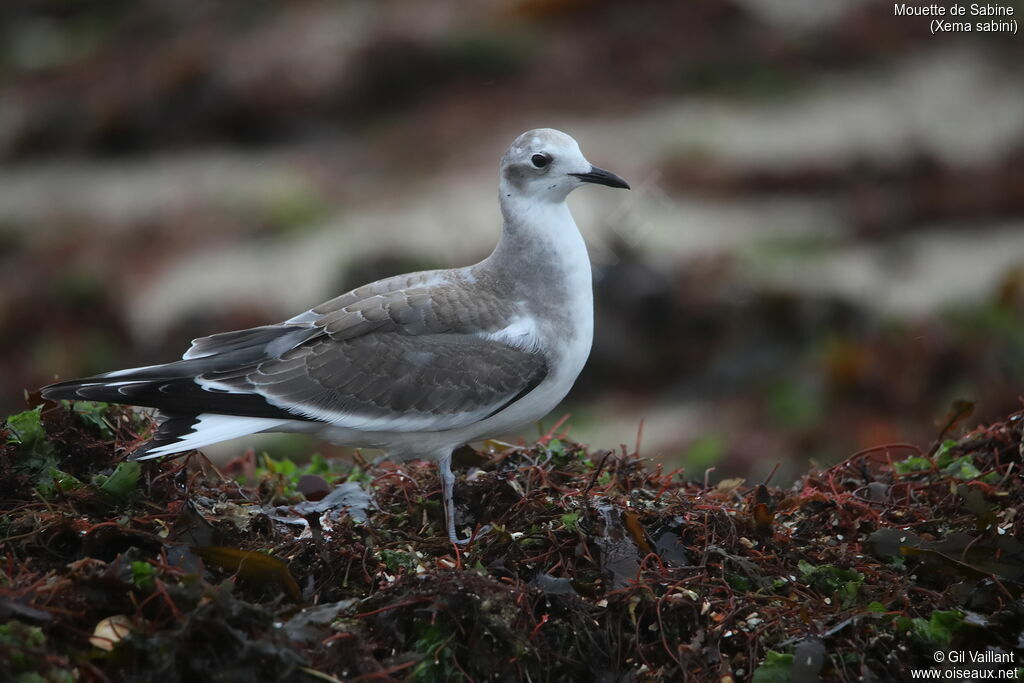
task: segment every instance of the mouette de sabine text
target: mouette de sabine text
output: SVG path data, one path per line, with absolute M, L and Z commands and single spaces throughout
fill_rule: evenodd
M 984 3 L 924 4 L 908 3 L 894 3 L 894 16 L 923 17 L 931 17 L 931 33 L 971 32 L 1010 33 L 1016 35 L 1018 30 L 1018 22 L 1015 16 L 1015 7 L 1010 5 L 990 4 Z

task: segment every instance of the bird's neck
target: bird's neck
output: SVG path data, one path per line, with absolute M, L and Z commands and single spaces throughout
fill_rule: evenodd
M 503 217 L 502 236 L 495 250 L 485 262 L 489 267 L 502 272 L 505 280 L 523 284 L 536 292 L 538 283 L 546 285 L 539 289 L 555 296 L 562 295 L 569 296 L 585 292 L 589 300 L 592 287 L 590 263 L 585 243 L 565 201 L 546 201 L 523 197 L 503 187 L 500 198 Z

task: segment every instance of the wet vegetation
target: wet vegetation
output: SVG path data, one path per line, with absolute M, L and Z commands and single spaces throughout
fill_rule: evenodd
M 828 469 L 810 471 L 790 487 L 725 479 L 714 486 L 683 470 L 666 471 L 628 450 L 587 450 L 554 430 L 531 447 L 488 443 L 486 452 L 465 448 L 458 454 L 463 474 L 455 491 L 462 533 L 476 536 L 465 548 L 454 548 L 444 537 L 437 470 L 429 463 L 351 462 L 315 457 L 304 465 L 248 452 L 219 470 L 197 452 L 162 462 L 128 463 L 122 459 L 153 427 L 148 418 L 121 408 L 81 403 L 45 405 L 7 418 L 0 443 L 0 660 L 16 681 L 319 680 L 817 680 L 885 680 L 933 663 L 936 648 L 1014 653 L 1024 621 L 1022 413 L 952 439 L 956 415 L 931 449 L 897 443 L 863 451 Z

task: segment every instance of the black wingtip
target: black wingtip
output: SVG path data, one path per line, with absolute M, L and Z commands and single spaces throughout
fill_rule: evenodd
M 60 400 L 81 400 L 77 390 L 82 386 L 77 382 L 72 381 L 52 384 L 42 387 L 39 391 L 42 398 L 53 401 Z
M 176 443 L 183 437 L 193 432 L 195 426 L 198 422 L 198 414 L 191 414 L 175 413 L 171 414 L 161 413 L 162 420 L 152 438 L 127 456 L 127 459 L 133 461 L 160 458 L 173 458 L 188 452 L 188 450 L 159 456 L 152 456 L 148 455 L 152 450 Z
M 46 386 L 40 389 L 40 393 L 43 398 L 49 400 L 93 401 L 111 403 L 129 403 L 125 396 L 118 392 L 116 387 L 107 386 L 97 381 L 81 380 L 73 380 Z

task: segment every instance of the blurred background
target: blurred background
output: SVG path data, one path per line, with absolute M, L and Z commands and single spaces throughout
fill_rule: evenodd
M 570 436 L 599 448 L 633 446 L 643 421 L 642 453 L 698 477 L 711 465 L 722 475 L 761 477 L 779 462 L 785 477 L 884 442 L 935 440 L 956 401 L 975 402 L 968 425 L 1001 417 L 1020 407 L 1024 362 L 1024 39 L 1006 33 L 930 34 L 926 18 L 893 17 L 892 3 L 869 0 L 648 0 L 393 1 L 19 0 L 0 4 L 0 412 L 22 410 L 27 390 L 53 380 L 177 358 L 191 337 L 280 320 L 370 279 L 416 269 L 469 264 L 489 253 L 499 234 L 496 161 L 518 132 L 540 126 L 558 127 L 576 137 L 590 160 L 632 181 L 632 193 L 582 189 L 570 201 L 596 264 L 597 333 L 591 360 L 568 400 L 544 425 L 569 412 Z M 288 453 L 326 447 L 285 438 L 259 446 Z

